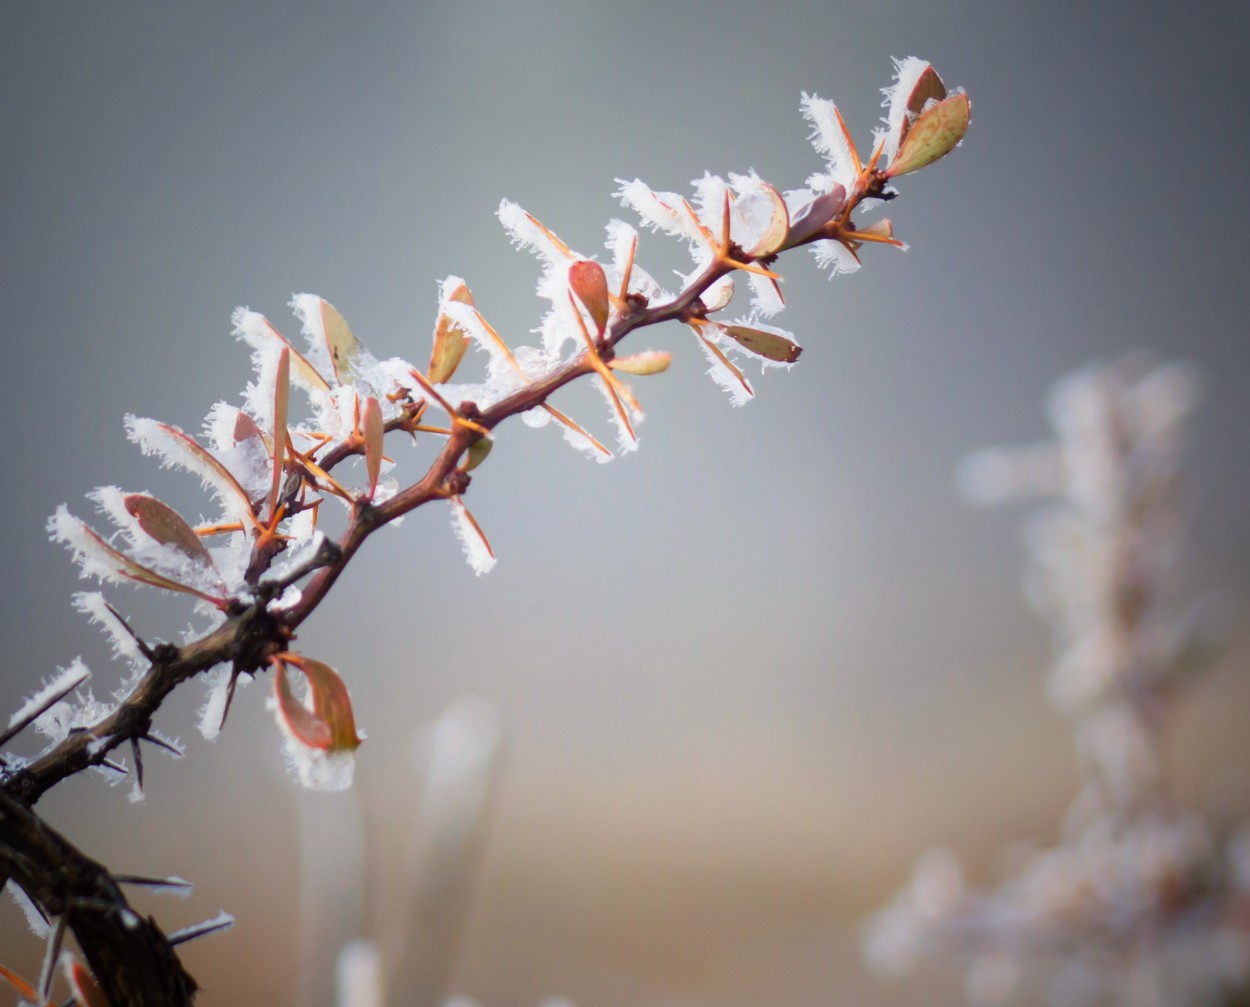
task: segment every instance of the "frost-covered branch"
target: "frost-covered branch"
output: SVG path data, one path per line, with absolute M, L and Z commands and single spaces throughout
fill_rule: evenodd
M 190 1004 L 197 984 L 182 968 L 168 938 L 151 918 L 144 918 L 131 909 L 115 878 L 101 865 L 89 859 L 20 802 L 0 792 L 0 875 L 19 885 L 43 915 L 45 935 L 50 936 L 58 920 L 74 934 L 109 1004 L 164 1004 L 174 1007 Z
M 83 684 L 25 721 L 52 739 L 32 760 L 6 754 L 0 766 L 0 791 L 29 805 L 66 777 L 93 767 L 127 775 L 117 751 L 129 746 L 137 785 L 132 797 L 141 797 L 141 743 L 177 749 L 154 732 L 153 718 L 168 694 L 204 672 L 211 686 L 200 729 L 215 737 L 227 715 L 239 678 L 273 670 L 274 706 L 291 763 L 304 784 L 328 788 L 348 786 L 358 735 L 346 684 L 333 668 L 290 649 L 298 632 L 372 533 L 425 505 L 444 502 L 471 565 L 479 575 L 495 564 L 494 549 L 463 500 L 503 421 L 518 415 L 532 428 L 556 423 L 569 443 L 602 462 L 614 452 L 551 400 L 565 385 L 588 376 L 604 396 L 620 452 L 634 450 L 643 407 L 624 379 L 665 371 L 672 353 L 651 349 L 623 357 L 617 349 L 626 336 L 668 321 L 688 327 L 714 378 L 739 405 L 755 394 L 743 365 L 788 368 L 802 351 L 791 335 L 768 321 L 785 307 L 776 263 L 783 253 L 808 245 L 831 272 L 854 272 L 866 244 L 903 247 L 887 218 L 864 224 L 856 218 L 896 196 L 893 181 L 942 157 L 961 142 L 971 108 L 965 93 L 947 90 L 928 63 L 912 58 L 896 64 L 896 82 L 886 90 L 887 121 L 863 160 L 834 104 L 804 95 L 803 110 L 826 168 L 785 193 L 752 173 L 697 178 L 691 198 L 622 180 L 616 196 L 651 229 L 686 243 L 693 263 L 675 294 L 664 290 L 639 263 L 639 231 L 618 219 L 608 223 L 605 262 L 576 252 L 517 204 L 504 200 L 497 216 L 515 244 L 536 254 L 543 269 L 536 290 L 549 306 L 539 325 L 539 345 L 513 347 L 486 319 L 462 278 L 442 282 L 428 365 L 373 357 L 332 304 L 313 294 L 296 294 L 291 303 L 306 340 L 301 351 L 262 315 L 243 307 L 234 312 L 234 335 L 251 348 L 255 373 L 240 406 L 214 405 L 199 439 L 168 423 L 129 415 L 126 432 L 142 452 L 196 476 L 217 504 L 217 517 L 197 527 L 152 495 L 104 486 L 89 497 L 115 530 L 105 534 L 61 506 L 48 524 L 50 535 L 68 548 L 84 574 L 105 582 L 138 584 L 184 594 L 208 626 L 189 642 L 149 644 L 99 595 L 83 595 L 78 606 L 104 629 L 133 671 L 110 702 L 95 699 Z M 399 466 L 384 451 L 388 433 L 436 446 L 423 476 L 404 485 L 392 474 Z M 485 354 L 485 376 L 474 383 L 455 383 L 471 344 Z M 363 482 L 341 472 L 350 459 L 363 460 Z M 737 318 L 724 317 L 735 296 L 749 304 Z M 342 505 L 341 531 L 325 512 Z

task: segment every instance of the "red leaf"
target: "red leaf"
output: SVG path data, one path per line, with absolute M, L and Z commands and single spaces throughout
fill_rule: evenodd
M 197 562 L 209 567 L 213 566 L 211 556 L 199 537 L 179 513 L 158 499 L 141 494 L 128 494 L 123 500 L 125 508 L 136 520 L 145 533 L 159 543 L 171 546 Z
M 596 334 L 601 336 L 605 330 L 609 315 L 609 297 L 606 277 L 602 268 L 598 263 L 588 260 L 580 260 L 572 265 L 569 270 L 569 283 L 571 288 L 588 311 L 596 326 Z
M 369 498 L 374 495 L 380 474 L 383 455 L 384 423 L 380 403 L 375 397 L 366 397 L 362 423 L 362 431 L 365 449 L 366 466 L 369 483 Z
M 275 667 L 275 693 L 284 725 L 298 741 L 310 748 L 328 752 L 351 751 L 358 747 L 362 740 L 356 733 L 349 694 L 340 676 L 329 666 L 316 660 L 292 653 L 284 653 L 270 658 Z M 286 675 L 288 665 L 302 672 L 308 683 L 313 704 L 311 710 L 295 696 Z
M 280 354 L 275 378 L 274 399 L 273 466 L 269 506 L 269 521 L 273 521 L 276 515 L 278 504 L 278 497 L 282 487 L 284 453 L 287 436 L 287 420 L 289 400 L 290 347 L 284 347 Z

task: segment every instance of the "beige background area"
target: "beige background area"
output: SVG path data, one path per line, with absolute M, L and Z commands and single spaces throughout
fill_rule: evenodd
M 703 172 L 754 169 L 786 189 L 820 168 L 797 108 L 802 90 L 836 99 L 866 145 L 893 56 L 921 55 L 974 96 L 972 132 L 952 158 L 903 183 L 889 213 L 910 251 L 869 250 L 862 273 L 828 282 L 802 255 L 783 263 L 789 309 L 779 319 L 806 347 L 798 367 L 759 378 L 757 401 L 732 410 L 685 332 L 654 330 L 638 343 L 675 351 L 671 373 L 635 384 L 648 412 L 639 453 L 600 468 L 568 449 L 554 432 L 507 425 L 469 496 L 501 559 L 489 577 L 472 577 L 442 513 L 420 513 L 377 539 L 301 636 L 300 646 L 344 673 L 369 742 L 359 752 L 359 796 L 368 832 L 366 916 L 395 898 L 418 793 L 414 737 L 461 695 L 491 701 L 504 719 L 504 753 L 453 987 L 491 1007 L 525 1007 L 557 994 L 586 1005 L 957 1002 L 950 973 L 904 985 L 867 976 L 857 954 L 857 924 L 903 882 L 921 851 L 949 845 L 986 881 L 1007 842 L 1052 839 L 1078 779 L 1065 724 L 1042 700 L 1048 634 L 1021 598 L 1019 513 L 981 513 L 960 500 L 951 473 L 969 448 L 1043 439 L 1045 389 L 1067 370 L 1144 345 L 1202 368 L 1207 396 L 1193 426 L 1187 597 L 1213 587 L 1241 596 L 1231 652 L 1179 713 L 1175 783 L 1185 798 L 1229 820 L 1250 810 L 1245 727 L 1249 575 L 1245 312 L 1246 141 L 1234 118 L 1247 16 L 1237 4 L 1209 5 L 1180 31 L 1150 5 L 952 4 L 480 3 L 449 5 L 222 4 L 8 5 L 0 15 L 2 291 L 5 588 L 0 709 L 13 708 L 42 676 L 82 653 L 105 694 L 119 675 L 94 631 L 68 608 L 75 573 L 41 532 L 46 514 L 102 483 L 155 492 L 195 515 L 203 504 L 189 481 L 156 469 L 125 443 L 120 419 L 128 410 L 193 428 L 216 399 L 238 400 L 248 355 L 228 337 L 230 309 L 246 303 L 295 334 L 284 304 L 295 290 L 323 293 L 378 356 L 426 354 L 440 277 L 465 275 L 488 319 L 517 342 L 538 319 L 533 259 L 510 250 L 492 214 L 501 196 L 515 198 L 582 251 L 597 249 L 618 176 L 674 190 Z M 190 901 L 144 902 L 171 929 L 228 908 L 237 928 L 185 951 L 208 1006 L 294 1003 L 298 902 L 297 788 L 285 777 L 262 681 L 242 691 L 223 737 L 209 745 L 194 730 L 198 686 L 173 699 L 164 724 L 189 747 L 179 764 L 150 754 L 147 801 L 137 806 L 96 777 L 73 780 L 44 799 L 49 820 L 117 870 L 178 873 L 197 883 Z M 174 636 L 190 618 L 183 605 L 125 590 L 116 595 L 144 634 Z M 0 906 L 0 960 L 32 971 L 40 950 L 9 905 Z M 574 388 L 558 404 L 606 435 L 600 397 Z M 639 260 L 659 276 L 684 261 L 650 236 Z M 401 474 L 418 459 L 397 443 Z

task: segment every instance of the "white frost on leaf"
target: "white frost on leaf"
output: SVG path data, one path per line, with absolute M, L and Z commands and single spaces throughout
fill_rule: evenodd
M 894 59 L 895 74 L 893 83 L 889 87 L 882 89 L 885 99 L 882 104 L 886 107 L 885 130 L 877 134 L 877 140 L 885 140 L 884 156 L 885 162 L 893 162 L 897 154 L 907 113 L 907 101 L 921 76 L 930 65 L 927 61 L 914 57 L 907 57 L 902 60 Z
M 616 194 L 623 204 L 637 212 L 645 225 L 686 241 L 693 260 L 693 269 L 680 275 L 684 287 L 701 275 L 713 258 L 712 242 L 724 241 L 725 201 L 729 199 L 729 226 L 731 240 L 747 252 L 757 248 L 773 225 L 778 193 L 753 171 L 742 174 L 730 173 L 729 180 L 707 173 L 692 182 L 694 189 L 693 205 L 674 192 L 654 192 L 639 179 L 628 182 L 617 179 L 621 187 Z M 750 272 L 747 280 L 752 290 L 754 314 L 769 316 L 781 311 L 785 304 L 770 278 Z M 612 232 L 624 226 L 615 221 L 609 227 L 609 246 L 616 260 L 621 259 L 621 245 L 628 249 L 629 231 Z
M 284 742 L 283 752 L 288 769 L 301 785 L 310 790 L 330 792 L 345 790 L 351 787 L 354 775 L 354 753 L 350 751 L 327 752 L 307 747 L 297 739 L 287 736 Z
M 819 268 L 830 268 L 830 278 L 839 274 L 849 274 L 858 271 L 861 265 L 856 256 L 844 245 L 840 242 L 832 240 L 820 240 L 813 242 L 810 246 Z
M 290 347 L 293 352 L 290 379 L 293 384 L 313 397 L 325 394 L 329 389 L 329 381 L 277 331 L 264 315 L 245 307 L 237 307 L 232 315 L 233 335 L 251 347 L 254 352 L 268 352 L 275 344 L 279 353 L 283 347 Z M 259 371 L 259 364 L 254 356 L 253 362 Z
M 801 102 L 802 112 L 812 127 L 810 139 L 815 150 L 826 160 L 828 172 L 813 174 L 807 181 L 807 185 L 813 193 L 829 193 L 835 185 L 841 185 L 848 194 L 853 191 L 857 179 L 856 156 L 841 125 L 835 104 L 831 101 L 804 93 Z
M 673 192 L 655 192 L 641 180 L 637 178 L 631 181 L 616 179 L 620 187 L 615 195 L 627 207 L 637 213 L 644 225 L 656 231 L 680 238 L 692 244 L 700 244 L 704 239 L 695 221 L 686 208 L 684 198 Z
M 209 460 L 209 452 L 178 428 L 131 414 L 124 417 L 128 438 L 137 445 L 145 455 L 154 455 L 159 458 L 163 467 L 181 468 L 198 476 L 203 484 L 219 501 L 226 519 L 250 524 L 252 517 L 251 503 L 246 494 L 222 464 L 220 469 Z
M 89 688 L 84 692 L 80 689 L 73 696 L 53 704 L 33 721 L 34 729 L 50 739 L 52 746 L 62 743 L 71 731 L 88 728 L 110 714 L 114 707 L 95 700 Z M 80 658 L 76 658 L 65 672 L 85 673 L 89 677 L 90 673 Z M 107 739 L 95 739 L 87 748 L 93 755 L 102 746 L 107 744 Z M 111 774 L 112 770 L 98 766 L 93 768 L 105 770 Z
M 709 325 L 704 327 L 701 339 L 696 332 L 696 339 L 700 348 L 709 364 L 708 373 L 719 387 L 727 393 L 733 406 L 742 406 L 752 398 L 754 393 L 745 377 L 736 372 L 719 356 L 710 344 L 714 344 L 722 353 L 728 356 L 726 345 L 718 334 L 717 326 Z
M 514 244 L 537 255 L 544 266 L 535 291 L 553 306 L 540 322 L 539 329 L 543 351 L 552 362 L 558 361 L 565 343 L 571 341 L 577 346 L 581 345 L 580 331 L 569 295 L 568 269 L 577 260 L 587 258 L 571 250 L 551 232 L 544 228 L 518 204 L 506 199 L 502 200 L 496 215 Z
M 452 528 L 461 545 L 466 558 L 470 566 L 478 577 L 490 571 L 496 563 L 496 559 L 481 532 L 475 525 L 463 503 L 456 499 L 449 499 Z
M 127 541 L 123 552 L 131 559 L 179 584 L 185 585 L 217 597 L 227 591 L 218 570 L 200 558 L 194 558 L 172 545 L 157 541 L 146 532 L 138 520 L 126 507 L 126 493 L 115 486 L 97 487 L 86 496 L 96 504 L 99 511 L 110 519 Z M 116 542 L 109 542 L 114 548 L 118 547 Z M 145 492 L 137 496 L 152 496 Z
M 13 901 L 22 913 L 29 929 L 37 939 L 46 939 L 50 931 L 49 922 L 23 889 L 15 882 L 10 882 L 4 886 Z
M 713 253 L 704 227 L 716 235 L 721 229 L 723 195 L 726 183 L 719 177 L 706 174 L 693 182 L 696 189 L 695 200 L 700 212 L 681 196 L 671 192 L 654 192 L 639 179 L 628 182 L 618 179 L 621 187 L 616 194 L 623 204 L 638 213 L 644 225 L 685 241 L 694 262 L 693 268 L 686 274 L 678 273 L 685 287 L 709 264 Z
M 618 410 L 607 383 L 601 380 L 595 380 L 593 385 L 603 396 L 616 431 L 618 450 L 623 453 L 636 450 L 638 446 L 636 428 L 642 422 L 643 414 L 631 407 L 624 397 L 620 398 L 622 407 L 626 410 L 634 430 L 627 426 Z M 605 462 L 611 459 L 601 455 Z
M 67 667 L 59 670 L 52 679 L 48 680 L 11 715 L 8 726 L 11 728 L 29 719 L 58 695 L 66 695 L 87 682 L 91 678 L 91 673 L 79 656 Z M 36 720 L 35 727 L 42 730 Z
M 215 740 L 220 732 L 230 686 L 231 668 L 222 663 L 206 673 L 204 677 L 208 685 L 208 694 L 199 712 L 198 725 L 201 735 L 208 740 Z M 246 685 L 248 680 L 240 676 L 236 684 L 236 691 Z
M 294 294 L 289 306 L 301 323 L 301 328 L 308 348 L 307 357 L 310 363 L 329 380 L 337 380 L 339 384 L 354 384 L 358 374 L 376 361 L 358 341 L 353 346 L 353 359 L 343 362 L 343 366 L 348 373 L 339 374 L 331 355 L 326 331 L 323 305 L 330 303 L 319 295 L 308 293 Z
M 731 173 L 729 177 L 731 187 L 736 196 L 731 206 L 731 232 L 736 243 L 746 250 L 756 249 L 774 223 L 773 216 L 777 209 L 777 192 L 753 171 L 743 175 Z M 757 273 L 748 273 L 746 278 L 752 292 L 752 309 L 754 314 L 763 317 L 770 317 L 782 311 L 785 306 L 777 285 L 778 281 Z
M 282 354 L 286 347 L 285 341 L 275 339 L 268 341 L 254 349 L 252 357 L 255 377 L 246 387 L 243 394 L 245 409 L 271 439 L 275 433 L 275 391 Z M 297 368 L 290 368 L 288 355 L 288 374 L 296 372 Z M 325 399 L 323 394 L 319 400 Z
M 132 583 L 118 571 L 117 560 L 85 522 L 71 514 L 63 503 L 48 520 L 47 530 L 51 539 L 66 546 L 70 551 L 73 562 L 79 566 L 81 576 L 85 578 L 93 577 L 103 582 L 114 583 Z
M 100 592 L 78 592 L 72 598 L 73 606 L 80 612 L 86 615 L 91 623 L 99 626 L 111 643 L 114 657 L 126 660 L 135 670 L 149 664 L 137 641 L 125 624 L 110 607 Z
M 283 736 L 283 758 L 288 771 L 305 789 L 324 792 L 333 792 L 349 789 L 353 784 L 355 763 L 354 752 L 349 750 L 326 751 L 310 747 L 292 734 L 272 695 L 266 702 L 267 708 L 272 711 Z
M 627 223 L 618 219 L 612 219 L 606 226 L 607 236 L 605 247 L 612 257 L 611 265 L 605 267 L 610 289 L 619 290 L 624 279 L 625 269 L 630 257 L 630 249 L 634 249 L 634 259 L 631 270 L 628 292 L 644 295 L 652 305 L 672 299 L 672 295 L 663 289 L 637 262 L 637 243 L 639 235 L 636 229 Z
M 266 700 L 266 707 L 273 715 L 283 738 L 283 757 L 288 771 L 305 789 L 329 792 L 345 790 L 351 787 L 354 776 L 354 751 L 347 749 L 328 751 L 311 747 L 293 733 L 273 693 Z M 298 677 L 302 680 L 293 686 L 297 697 L 302 692 L 301 700 L 307 709 L 312 710 L 314 701 L 303 675 Z M 357 729 L 357 735 L 362 741 L 365 735 Z
M 254 501 L 264 500 L 269 490 L 272 464 L 270 454 L 263 440 L 254 436 L 236 442 L 235 432 L 242 410 L 225 402 L 217 402 L 210 410 L 203 427 L 203 435 L 208 440 L 212 452 L 232 474 Z M 261 416 L 258 426 L 265 422 L 272 426 L 272 385 L 267 396 L 269 416 L 267 421 Z M 259 418 L 249 414 L 254 421 Z

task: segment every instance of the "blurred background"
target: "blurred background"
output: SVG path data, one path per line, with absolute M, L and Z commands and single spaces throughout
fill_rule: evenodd
M 249 354 L 229 337 L 231 308 L 245 303 L 296 336 L 286 304 L 294 291 L 327 296 L 376 355 L 426 360 L 441 277 L 464 275 L 486 317 L 515 343 L 540 319 L 534 259 L 511 250 L 493 214 L 501 196 L 515 199 L 585 254 L 600 249 L 616 177 L 679 190 L 700 173 L 755 170 L 784 190 L 821 167 L 797 108 L 802 90 L 835 99 L 865 148 L 895 56 L 920 55 L 973 96 L 973 126 L 960 150 L 901 185 L 889 213 L 910 252 L 868 248 L 862 272 L 829 282 L 803 253 L 782 260 L 789 309 L 778 319 L 806 348 L 798 367 L 757 377 L 755 401 L 732 409 L 684 330 L 649 329 L 635 346 L 674 350 L 671 372 L 633 384 L 647 410 L 639 453 L 594 466 L 552 431 L 507 424 L 468 498 L 501 560 L 486 578 L 473 577 L 441 511 L 416 514 L 368 548 L 300 637 L 300 648 L 341 670 L 365 732 L 354 797 L 301 796 L 284 769 L 263 681 L 241 691 L 223 736 L 208 744 L 193 727 L 204 690 L 188 686 L 163 711 L 162 727 L 188 744 L 181 763 L 149 755 L 145 803 L 92 775 L 59 786 L 39 808 L 87 852 L 119 871 L 179 874 L 197 883 L 189 902 L 140 900 L 170 930 L 229 909 L 237 927 L 185 949 L 207 1005 L 294 1004 L 298 970 L 300 815 L 363 821 L 364 904 L 346 894 L 338 927 L 383 928 L 418 817 L 421 732 L 460 696 L 480 696 L 500 714 L 501 753 L 450 989 L 494 1007 L 521 1007 L 558 994 L 584 1004 L 908 1003 L 959 998 L 957 982 L 940 970 L 901 984 L 870 975 L 859 960 L 859 922 L 901 885 L 924 849 L 950 846 L 984 882 L 1012 840 L 1052 841 L 1077 782 L 1069 727 L 1043 700 L 1049 633 L 1022 598 L 1019 513 L 977 511 L 960 498 L 952 473 L 968 449 L 1045 438 L 1044 393 L 1066 371 L 1138 346 L 1196 363 L 1206 379 L 1190 452 L 1188 589 L 1222 588 L 1241 598 L 1230 652 L 1183 709 L 1172 761 L 1176 791 L 1222 821 L 1250 812 L 1247 738 L 1250 367 L 1244 320 L 1247 138 L 1240 111 L 1250 14 L 1242 3 L 1175 6 L 1059 3 L 505 3 L 7 3 L 0 11 L 2 302 L 5 519 L 0 709 L 13 709 L 47 674 L 82 654 L 105 695 L 121 675 L 96 631 L 68 607 L 76 572 L 42 527 L 59 502 L 87 516 L 83 494 L 101 483 L 154 492 L 195 516 L 203 498 L 190 478 L 159 470 L 125 441 L 121 417 L 131 411 L 195 430 L 215 400 L 239 401 Z M 185 604 L 124 590 L 111 594 L 148 637 L 177 637 L 191 618 Z M 0 960 L 32 973 L 42 950 L 11 905 L 0 907 Z M 556 402 L 605 439 L 612 433 L 599 395 L 581 387 Z M 638 260 L 663 281 L 685 260 L 666 239 L 644 235 Z

